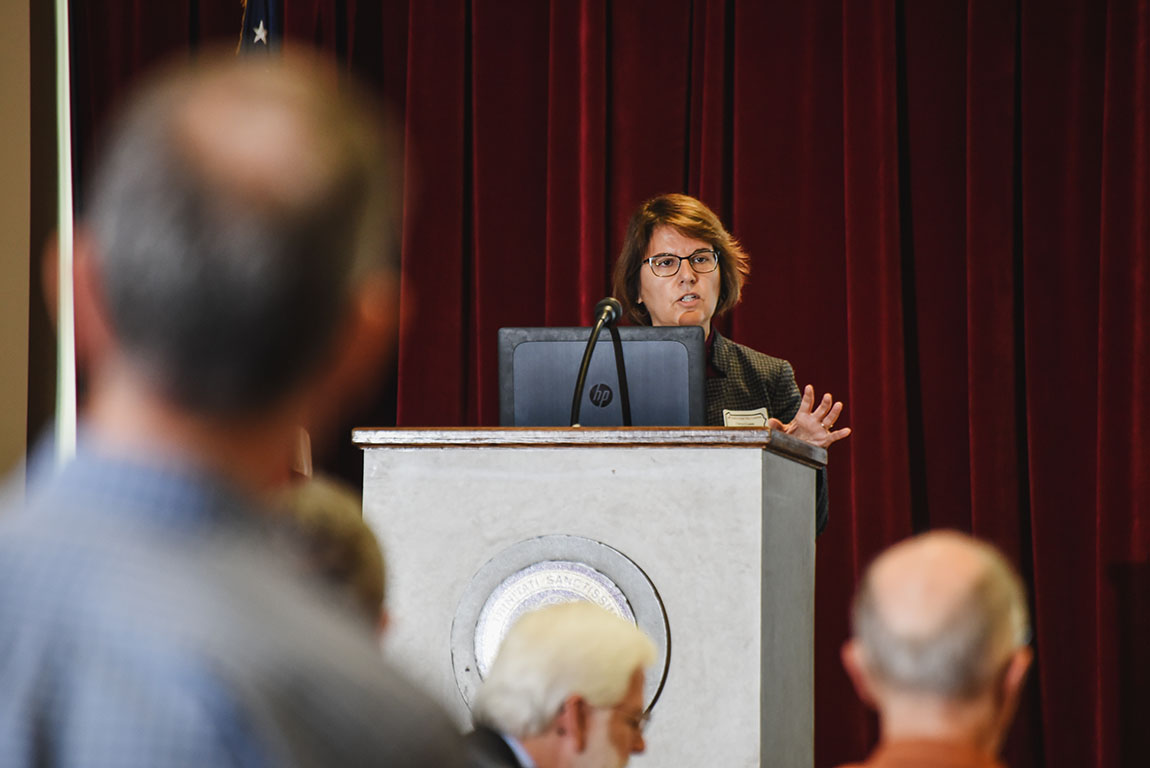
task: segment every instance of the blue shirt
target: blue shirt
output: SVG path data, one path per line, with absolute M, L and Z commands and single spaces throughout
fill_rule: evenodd
M 434 703 L 382 663 L 373 637 L 313 587 L 270 531 L 269 516 L 223 480 L 189 466 L 110 457 L 84 441 L 76 458 L 59 473 L 40 470 L 30 481 L 25 505 L 0 512 L 0 766 L 108 766 L 459 765 L 458 736 Z
M 515 755 L 522 768 L 537 768 L 535 762 L 520 741 L 506 734 L 500 733 L 500 735 Z

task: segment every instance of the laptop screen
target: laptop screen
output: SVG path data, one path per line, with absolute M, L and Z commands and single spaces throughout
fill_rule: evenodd
M 592 329 L 584 328 L 503 328 L 498 331 L 500 420 L 502 426 L 568 426 L 577 374 Z M 702 327 L 619 327 L 628 382 L 633 426 L 703 426 L 706 359 Z M 595 347 L 582 396 L 580 423 L 584 426 L 622 426 L 623 422 L 614 354 L 608 329 L 603 330 Z

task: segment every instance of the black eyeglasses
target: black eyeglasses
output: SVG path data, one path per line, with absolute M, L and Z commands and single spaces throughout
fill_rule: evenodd
M 648 263 L 652 271 L 657 277 L 671 277 L 677 274 L 684 260 L 688 261 L 694 272 L 698 274 L 703 274 L 712 272 L 717 268 L 719 255 L 718 250 L 708 249 L 699 249 L 687 256 L 678 256 L 673 254 L 663 253 L 644 259 L 643 263 Z
M 651 714 L 649 711 L 639 712 L 627 711 L 617 705 L 613 707 L 590 707 L 596 709 L 613 714 L 618 714 L 621 720 L 629 726 L 635 734 L 642 735 L 651 718 Z
M 621 717 L 633 731 L 641 735 L 650 721 L 651 716 L 650 712 L 643 712 L 638 714 L 626 712 L 617 709 Z

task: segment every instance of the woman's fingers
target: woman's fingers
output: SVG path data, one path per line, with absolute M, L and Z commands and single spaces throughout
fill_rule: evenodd
M 834 402 L 834 404 L 821 420 L 824 427 L 831 429 L 841 413 L 844 404 L 840 401 Z M 831 395 L 827 394 L 827 399 L 829 399 Z
M 823 397 L 813 412 L 814 416 L 823 422 L 825 416 L 832 408 L 833 400 L 829 392 L 823 396 Z
M 798 413 L 811 412 L 814 404 L 814 399 L 815 395 L 813 386 L 808 384 L 804 388 Z
M 828 440 L 827 445 L 831 444 L 847 437 L 853 432 L 849 426 L 844 428 L 832 431 L 828 431 L 827 436 Z

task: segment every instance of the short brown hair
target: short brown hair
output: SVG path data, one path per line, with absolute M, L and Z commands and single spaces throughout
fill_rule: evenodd
M 686 236 L 707 242 L 718 252 L 721 284 L 715 315 L 720 316 L 739 302 L 742 288 L 750 271 L 749 257 L 742 249 L 740 244 L 723 226 L 716 214 L 697 198 L 675 193 L 661 195 L 645 201 L 633 214 L 628 225 L 622 250 L 613 272 L 613 292 L 633 321 L 643 325 L 651 325 L 650 313 L 639 301 L 640 272 L 654 230 L 659 226 L 670 226 Z
M 363 518 L 359 495 L 350 488 L 330 478 L 316 477 L 293 485 L 282 494 L 280 502 L 293 519 L 309 569 L 340 592 L 347 603 L 357 610 L 373 625 L 379 624 L 385 600 L 386 568 L 378 540 Z

